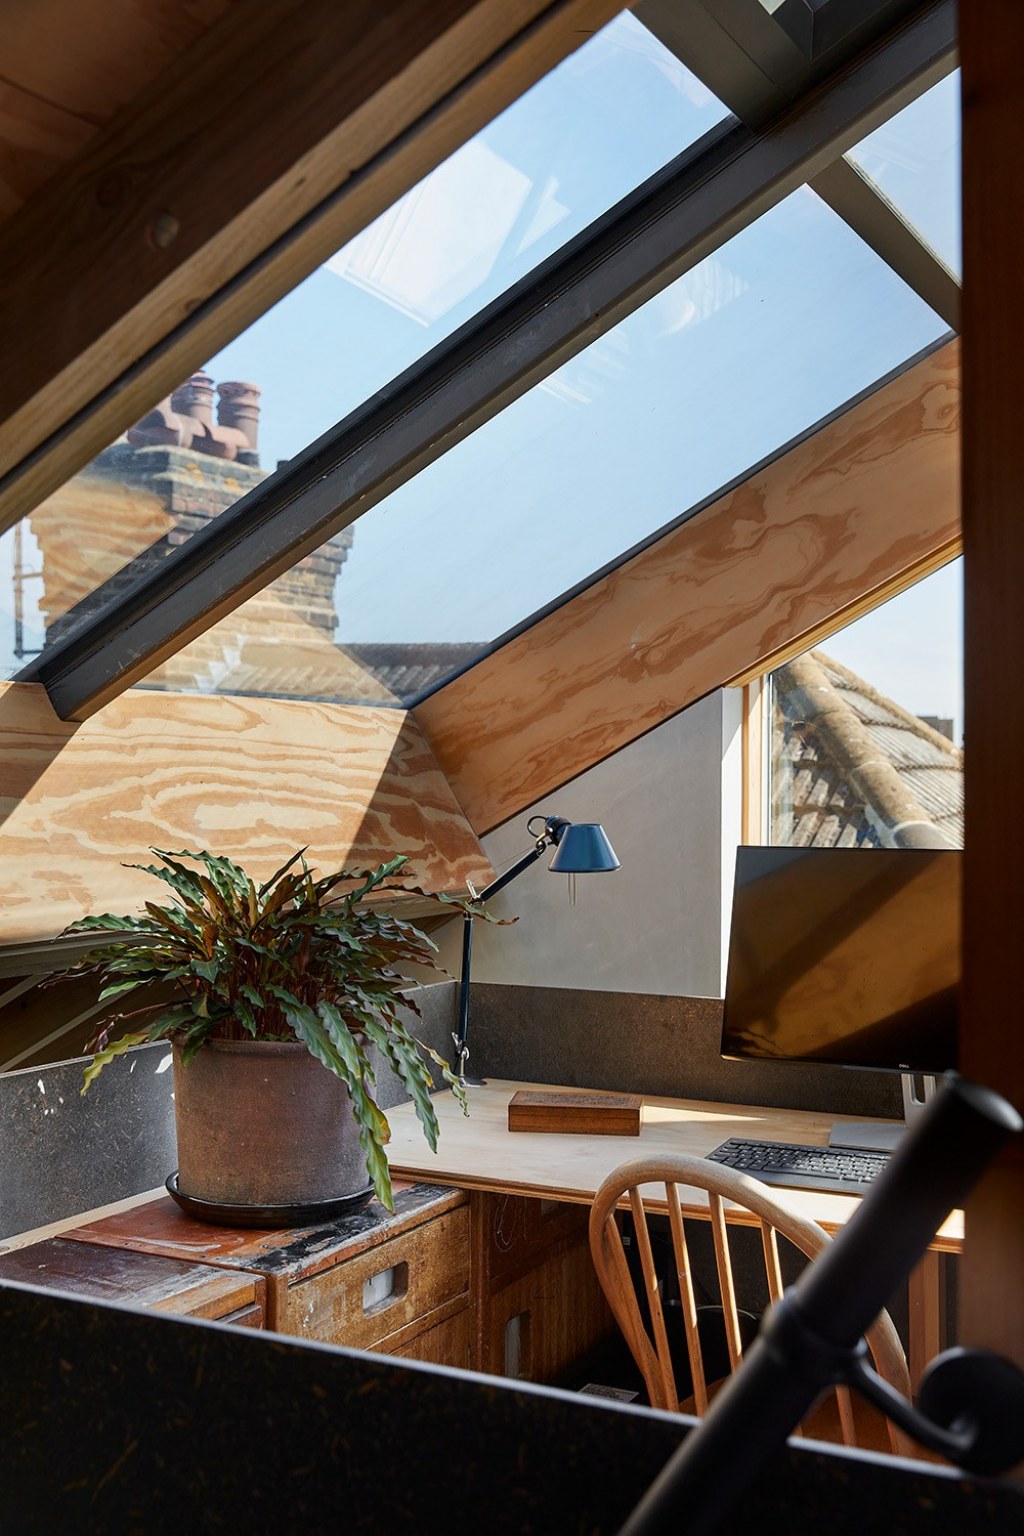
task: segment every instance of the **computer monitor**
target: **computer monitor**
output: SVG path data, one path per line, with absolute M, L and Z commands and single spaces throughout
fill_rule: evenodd
M 961 853 L 955 850 L 740 847 L 737 858 L 721 1050 L 726 1057 L 800 1063 L 824 1063 L 908 1074 L 935 1075 L 956 1066 L 960 966 Z

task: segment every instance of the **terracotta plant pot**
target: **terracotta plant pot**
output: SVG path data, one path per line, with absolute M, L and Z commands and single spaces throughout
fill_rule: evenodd
M 336 1200 L 366 1189 L 369 1180 L 347 1089 L 298 1042 L 213 1041 L 206 1042 L 185 1067 L 175 1043 L 173 1057 L 178 1157 L 178 1190 L 195 1201 L 254 1207 L 300 1205 Z

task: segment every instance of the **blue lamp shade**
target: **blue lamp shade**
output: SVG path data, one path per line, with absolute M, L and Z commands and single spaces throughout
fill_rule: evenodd
M 566 826 L 560 835 L 554 856 L 549 867 L 550 871 L 569 874 L 607 872 L 620 868 L 620 862 L 600 824 L 575 823 Z

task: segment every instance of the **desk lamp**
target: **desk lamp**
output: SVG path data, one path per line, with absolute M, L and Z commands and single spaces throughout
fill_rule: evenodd
M 538 859 L 550 845 L 556 850 L 549 868 L 552 872 L 569 874 L 571 899 L 575 899 L 575 874 L 613 871 L 621 866 L 602 827 L 595 823 L 573 823 L 562 817 L 537 814 L 527 821 L 527 831 L 535 839 L 534 846 L 480 892 L 469 889 L 474 902 L 484 903 L 501 890 Z M 458 1074 L 463 1085 L 482 1085 L 483 1079 L 466 1076 L 465 1068 L 469 1056 L 468 1027 L 473 915 L 468 912 L 464 915 L 461 977 L 457 1031 L 452 1036 L 458 1058 Z

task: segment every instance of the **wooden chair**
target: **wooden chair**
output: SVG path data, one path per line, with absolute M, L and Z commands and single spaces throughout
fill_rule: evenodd
M 788 1210 L 769 1188 L 747 1175 L 700 1158 L 670 1155 L 627 1161 L 610 1174 L 596 1193 L 590 1217 L 590 1244 L 596 1270 L 610 1306 L 646 1384 L 652 1407 L 703 1414 L 720 1383 L 707 1382 L 693 1279 L 679 1194 L 680 1186 L 707 1190 L 729 1365 L 733 1371 L 743 1355 L 740 1322 L 723 1201 L 727 1200 L 753 1214 L 760 1228 L 770 1300 L 777 1300 L 783 1292 L 778 1233 L 812 1260 L 832 1239 L 815 1223 Z M 693 1395 L 680 1402 L 641 1186 L 664 1185 Z M 858 1399 L 855 1413 L 849 1390 L 842 1387 L 827 1396 L 801 1426 L 808 1436 L 907 1455 L 914 1454 L 913 1442 L 875 1410 Z M 905 1355 L 890 1317 L 883 1311 L 865 1337 L 876 1371 L 903 1395 L 909 1397 L 910 1385 Z M 616 1215 L 621 1200 L 628 1195 L 651 1324 L 648 1329 L 626 1257 Z

